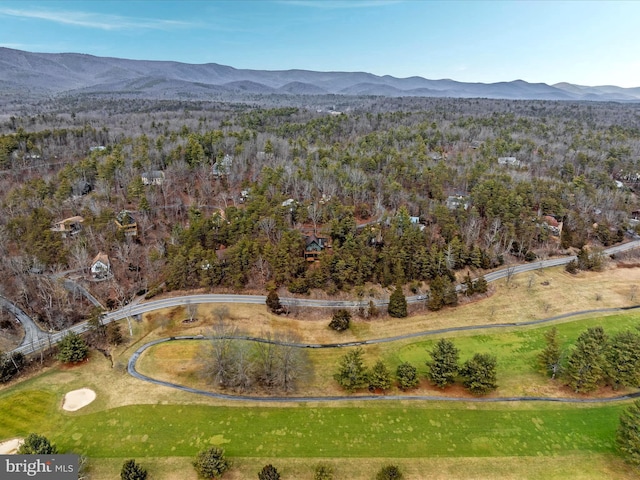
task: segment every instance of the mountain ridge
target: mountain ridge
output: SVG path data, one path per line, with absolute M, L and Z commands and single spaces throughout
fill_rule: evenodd
M 228 94 L 293 95 L 362 95 L 396 97 L 437 97 L 502 99 L 640 102 L 640 87 L 625 88 L 612 85 L 600 86 L 584 86 L 562 82 L 551 85 L 520 80 L 490 83 L 472 82 L 461 82 L 449 79 L 432 80 L 417 76 L 402 78 L 386 75 L 380 76 L 366 72 L 317 71 L 300 69 L 278 70 L 241 69 L 216 63 L 193 64 L 160 60 L 137 60 L 97 56 L 80 53 L 36 53 L 0 47 L 0 84 L 7 88 L 0 96 L 23 95 L 28 99 L 57 96 L 120 94 L 153 99 L 181 98 L 206 99 L 211 96 Z

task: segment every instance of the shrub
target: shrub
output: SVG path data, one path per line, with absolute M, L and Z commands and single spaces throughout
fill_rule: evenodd
M 288 288 L 289 292 L 296 294 L 309 294 L 309 284 L 305 278 L 299 278 L 291 281 L 287 288 Z
M 275 290 L 271 290 L 268 294 L 266 300 L 266 304 L 270 311 L 276 314 L 279 314 L 283 312 L 283 309 L 278 295 Z
M 198 453 L 194 462 L 193 463 L 195 469 L 199 476 L 209 479 L 216 478 L 220 478 L 228 469 L 230 465 L 227 459 L 225 458 L 223 449 L 218 447 L 212 446 Z
M 258 473 L 259 480 L 280 480 L 280 475 L 276 468 L 270 464 L 265 466 L 264 466 L 262 470 Z
M 74 332 L 69 332 L 58 345 L 58 354 L 57 356 L 58 360 L 64 363 L 76 363 L 82 361 L 87 358 L 89 349 L 84 339 Z
M 333 480 L 334 474 L 332 467 L 328 465 L 320 464 L 315 467 L 314 476 L 314 480 Z
M 388 465 L 381 468 L 378 472 L 376 476 L 376 480 L 402 480 L 403 476 L 398 466 L 392 465 Z
M 329 325 L 329 327 L 336 331 L 343 331 L 348 329 L 350 325 L 351 316 L 350 312 L 345 309 L 338 309 L 333 315 L 332 319 Z
M 121 480 L 147 480 L 147 470 L 138 464 L 137 464 L 133 458 L 129 460 L 125 461 L 122 467 L 120 476 Z
M 407 362 L 404 362 L 398 366 L 396 372 L 396 376 L 398 383 L 399 388 L 404 391 L 418 386 L 419 380 L 416 367 Z
M 36 454 L 49 455 L 58 453 L 57 447 L 51 443 L 46 437 L 35 433 L 30 433 L 25 439 L 23 444 L 18 449 L 17 454 L 22 455 L 29 455 Z
M 578 271 L 578 262 L 575 260 L 571 260 L 570 262 L 566 264 L 565 269 L 565 271 L 571 274 L 576 274 Z

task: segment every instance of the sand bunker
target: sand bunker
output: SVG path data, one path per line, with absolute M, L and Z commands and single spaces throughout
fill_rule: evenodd
M 16 454 L 19 447 L 25 440 L 21 438 L 11 439 L 6 441 L 0 442 L 0 454 Z
M 88 405 L 95 400 L 96 394 L 93 390 L 86 388 L 81 389 L 72 391 L 67 393 L 64 398 L 62 408 L 67 411 L 76 411 Z

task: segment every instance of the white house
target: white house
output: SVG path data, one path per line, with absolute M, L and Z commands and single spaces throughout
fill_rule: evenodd
M 499 157 L 498 160 L 498 164 L 501 165 L 511 166 L 516 167 L 520 167 L 523 163 L 515 158 L 517 157 Z
M 467 197 L 460 195 L 453 196 L 449 196 L 446 200 L 446 205 L 448 209 L 453 210 L 460 208 L 467 210 L 469 207 L 469 201 Z
M 90 269 L 92 275 L 94 279 L 102 279 L 107 278 L 111 274 L 110 269 L 110 262 L 108 256 L 104 252 L 99 252 L 93 260 Z
M 165 175 L 163 171 L 153 170 L 155 171 L 143 172 L 141 175 L 141 180 L 144 185 L 162 185 L 165 179 Z
M 222 176 L 228 174 L 232 166 L 233 162 L 233 157 L 227 154 L 223 158 L 218 160 L 213 164 L 212 169 L 212 174 L 217 177 Z

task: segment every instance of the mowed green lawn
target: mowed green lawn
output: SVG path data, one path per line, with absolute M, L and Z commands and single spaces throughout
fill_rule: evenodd
M 426 361 L 430 360 L 429 352 L 440 337 L 450 338 L 459 350 L 461 364 L 475 353 L 490 353 L 497 357 L 498 396 L 523 396 L 540 395 L 543 388 L 548 396 L 566 396 L 571 393 L 564 388 L 561 381 L 552 382 L 540 372 L 537 357 L 545 345 L 544 335 L 553 325 L 545 324 L 523 328 L 498 328 L 485 330 L 481 333 L 469 331 L 363 346 L 366 365 L 372 366 L 377 359 L 383 359 L 393 374 L 400 363 L 407 361 L 417 367 L 421 377 L 425 378 L 427 372 Z M 212 390 L 204 375 L 207 351 L 207 342 L 202 340 L 186 340 L 163 343 L 149 348 L 140 359 L 137 366 L 138 370 L 146 375 L 176 383 L 206 390 Z M 301 385 L 297 395 L 346 394 L 338 388 L 333 376 L 338 368 L 340 358 L 347 352 L 347 348 L 304 350 L 313 365 L 313 374 Z M 589 327 L 602 326 L 610 337 L 623 330 L 635 330 L 640 324 L 640 311 L 631 311 L 607 316 L 554 323 L 566 357 L 579 335 Z M 447 394 L 447 391 L 436 390 L 423 392 L 423 394 Z M 394 389 L 390 393 L 403 393 Z M 604 393 L 613 393 L 609 388 Z
M 413 402 L 395 403 L 386 402 L 361 403 L 356 406 L 287 406 L 132 405 L 86 414 L 67 414 L 58 409 L 58 396 L 42 391 L 27 390 L 0 399 L 3 420 L 0 426 L 0 439 L 21 436 L 32 431 L 46 435 L 64 451 L 73 451 L 93 457 L 140 457 L 193 456 L 199 450 L 211 444 L 223 446 L 230 456 L 245 457 L 343 458 L 348 457 L 391 457 L 395 458 L 563 455 L 579 452 L 614 453 L 614 438 L 622 405 L 587 407 L 551 404 L 497 404 L 487 405 Z
M 94 479 L 115 479 L 124 459 L 135 458 L 149 466 L 154 479 L 195 479 L 190 463 L 197 451 L 210 445 L 223 446 L 235 465 L 229 479 L 255 478 L 260 466 L 268 462 L 285 468 L 284 478 L 313 479 L 312 466 L 325 459 L 335 463 L 340 478 L 372 479 L 376 472 L 367 465 L 382 465 L 386 458 L 405 467 L 408 479 L 429 478 L 609 478 L 628 479 L 635 475 L 616 455 L 614 440 L 620 413 L 630 402 L 582 405 L 571 403 L 494 403 L 490 404 L 410 401 L 400 402 L 385 401 L 287 405 L 223 402 L 141 382 L 115 370 L 103 356 L 94 354 L 89 362 L 72 368 L 53 368 L 37 376 L 0 391 L 0 441 L 34 432 L 46 435 L 63 450 L 87 455 L 94 464 Z M 488 351 L 498 356 L 500 395 L 513 388 L 506 379 L 526 374 L 546 380 L 535 372 L 535 356 L 543 344 L 542 335 L 549 327 L 485 331 L 481 336 L 466 332 L 452 336 L 464 359 L 476 351 Z M 369 346 L 364 355 L 369 366 L 380 356 L 391 366 L 408 359 L 422 369 L 436 337 Z M 638 325 L 639 313 L 628 312 L 617 315 L 557 323 L 561 338 L 566 348 L 589 326 L 602 325 L 609 334 Z M 67 391 L 84 386 L 95 389 L 99 396 L 93 404 L 73 414 L 61 410 L 62 397 Z M 316 379 L 335 367 L 335 361 L 344 351 L 322 351 L 322 373 L 316 372 Z M 180 358 L 165 359 L 157 349 L 146 360 L 168 360 L 168 366 Z M 186 368 L 184 375 L 196 383 L 198 375 Z M 198 351 L 195 347 L 182 349 L 187 356 Z M 435 469 L 428 475 L 424 469 Z

